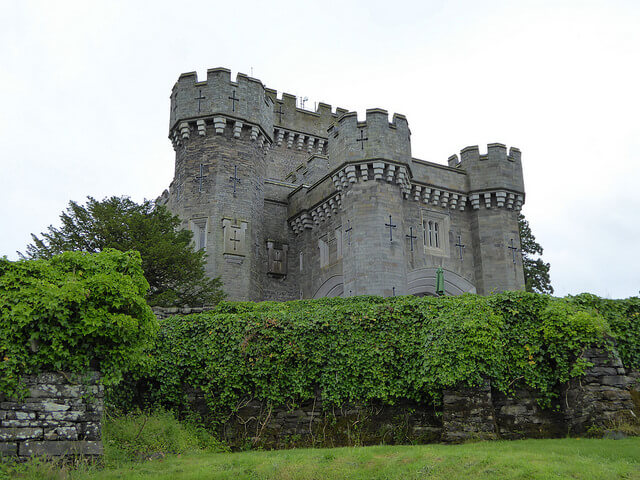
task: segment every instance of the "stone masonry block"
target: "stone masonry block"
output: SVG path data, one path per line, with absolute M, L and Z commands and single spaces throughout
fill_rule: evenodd
M 90 441 L 28 441 L 20 444 L 19 449 L 19 455 L 24 456 L 46 456 L 57 457 L 67 455 L 103 455 L 103 449 L 102 442 Z

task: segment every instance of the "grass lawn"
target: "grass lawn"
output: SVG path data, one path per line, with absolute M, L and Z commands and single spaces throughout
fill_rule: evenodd
M 358 447 L 327 449 L 305 449 L 274 451 L 255 451 L 236 453 L 212 453 L 200 452 L 166 456 L 162 459 L 137 462 L 113 461 L 107 455 L 105 468 L 87 467 L 72 471 L 52 467 L 30 465 L 23 472 L 7 472 L 12 478 L 85 479 L 265 479 L 281 480 L 386 479 L 393 480 L 434 479 L 640 479 L 640 437 L 619 440 L 591 439 L 564 439 L 485 442 L 456 445 L 392 446 Z

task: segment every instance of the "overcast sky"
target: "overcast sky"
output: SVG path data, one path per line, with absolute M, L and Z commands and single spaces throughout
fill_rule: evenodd
M 408 116 L 414 157 L 445 164 L 448 157 L 467 146 L 499 142 L 522 149 L 526 196 L 525 213 L 551 267 L 552 284 L 559 296 L 586 291 L 613 298 L 637 295 L 640 289 L 640 184 L 640 1 L 365 1 L 289 2 L 267 1 L 42 1 L 4 0 L 0 4 L 0 254 L 14 260 L 30 241 L 30 233 L 38 233 L 55 224 L 70 200 L 117 195 L 155 199 L 172 180 L 174 155 L 168 136 L 169 94 L 180 73 L 196 70 L 206 80 L 206 69 L 221 66 L 259 78 L 267 87 L 308 98 L 307 108 L 320 101 L 359 112 L 362 119 L 366 108 L 379 107 Z

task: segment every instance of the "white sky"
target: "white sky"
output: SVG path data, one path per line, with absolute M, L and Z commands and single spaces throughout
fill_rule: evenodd
M 500 142 L 522 149 L 526 192 L 525 213 L 551 267 L 552 283 L 558 295 L 590 292 L 613 298 L 637 295 L 640 289 L 640 192 L 640 1 L 331 1 L 321 2 L 235 1 L 34 1 L 2 0 L 0 10 L 0 253 L 14 260 L 30 241 L 30 234 L 46 230 L 73 199 L 82 202 L 88 196 L 130 195 L 135 201 L 157 197 L 172 180 L 174 152 L 168 139 L 169 94 L 180 73 L 196 70 L 203 79 L 207 68 L 222 66 L 258 77 L 269 87 L 308 98 L 307 108 L 321 101 L 363 113 L 366 108 L 378 107 L 407 115 L 412 132 L 413 156 L 445 164 L 448 156 L 469 145 Z

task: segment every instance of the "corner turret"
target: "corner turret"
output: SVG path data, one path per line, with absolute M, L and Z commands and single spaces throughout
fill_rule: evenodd
M 387 110 L 375 108 L 366 110 L 366 121 L 358 122 L 356 112 L 348 112 L 341 116 L 336 123 L 328 128 L 329 138 L 329 146 L 328 153 L 333 168 L 343 163 L 368 159 L 385 159 L 409 165 L 411 164 L 411 155 L 410 132 L 406 116 L 399 114 L 394 114 L 390 123 Z
M 470 192 L 497 190 L 508 190 L 519 193 L 524 195 L 524 185 L 521 160 L 521 151 L 517 148 L 512 146 L 507 155 L 507 147 L 500 143 L 492 143 L 487 146 L 487 154 L 480 155 L 478 146 L 471 146 L 463 148 L 458 166 L 467 172 Z M 450 167 L 454 162 L 454 156 L 449 159 Z
M 182 74 L 174 86 L 171 94 L 170 127 L 170 136 L 173 131 L 180 130 L 184 124 L 195 123 L 200 119 L 204 127 L 208 123 L 215 126 L 215 117 L 229 117 L 247 124 L 259 127 L 262 134 L 271 142 L 273 134 L 273 100 L 266 95 L 265 88 L 261 81 L 241 73 L 237 74 L 235 82 L 231 80 L 231 71 L 222 67 L 207 70 L 207 81 L 198 81 L 196 71 Z

